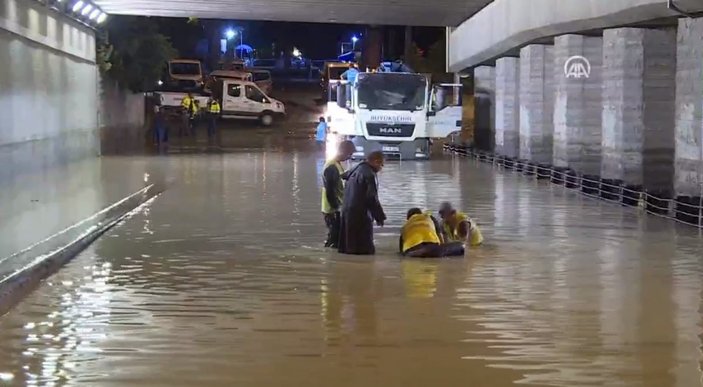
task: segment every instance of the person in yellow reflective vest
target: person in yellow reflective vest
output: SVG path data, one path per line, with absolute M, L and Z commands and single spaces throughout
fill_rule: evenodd
M 450 203 L 445 202 L 440 205 L 439 213 L 442 219 L 442 230 L 447 241 L 459 241 L 466 242 L 466 246 L 480 246 L 483 242 L 483 236 L 477 224 L 465 213 L 456 211 Z
M 183 121 L 183 128 L 184 130 L 181 135 L 185 134 L 186 136 L 190 134 L 195 134 L 195 119 L 199 109 L 197 100 L 193 97 L 192 93 L 188 92 L 181 102 L 182 113 Z
M 344 192 L 344 188 L 342 176 L 345 172 L 341 163 L 350 159 L 356 149 L 354 144 L 350 141 L 343 141 L 339 144 L 337 155 L 326 162 L 323 168 L 322 180 L 323 184 L 321 199 L 321 208 L 328 231 L 327 239 L 325 243 L 325 247 L 337 248 L 339 239 L 340 227 L 340 212 L 343 200 Z
M 408 257 L 423 258 L 434 258 L 446 256 L 460 256 L 464 254 L 464 247 L 463 242 L 453 242 L 445 243 L 441 230 L 439 222 L 429 213 L 423 213 L 421 209 L 417 208 L 411 208 L 407 213 L 405 223 L 401 229 L 401 233 L 399 241 L 399 249 L 401 254 Z
M 215 98 L 211 98 L 208 102 L 207 110 L 208 116 L 208 137 L 210 140 L 214 140 L 216 136 L 217 132 L 216 127 L 217 121 L 220 116 L 221 112 L 221 107 L 219 101 Z

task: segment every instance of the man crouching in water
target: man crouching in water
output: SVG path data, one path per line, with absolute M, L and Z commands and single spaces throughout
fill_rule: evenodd
M 466 214 L 455 210 L 451 204 L 447 202 L 443 202 L 440 206 L 439 213 L 442 219 L 442 232 L 448 242 L 466 242 L 466 247 L 480 246 L 483 242 L 483 236 L 477 224 Z
M 406 221 L 402 228 L 399 243 L 399 249 L 401 254 L 408 257 L 421 258 L 435 258 L 447 256 L 460 256 L 464 255 L 464 243 L 458 241 L 445 243 L 438 221 L 430 213 L 423 213 L 421 209 L 417 208 L 412 208 L 407 212 Z

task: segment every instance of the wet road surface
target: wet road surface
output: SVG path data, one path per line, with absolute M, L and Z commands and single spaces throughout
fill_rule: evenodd
M 154 177 L 168 182 L 168 189 L 149 205 L 106 234 L 0 320 L 0 384 L 42 386 L 503 386 L 518 384 L 541 386 L 701 386 L 701 293 L 703 289 L 702 244 L 697 231 L 613 205 L 587 199 L 565 190 L 464 159 L 445 158 L 426 162 L 390 162 L 380 176 L 381 200 L 390 218 L 385 228 L 377 229 L 377 257 L 343 257 L 321 247 L 325 231 L 320 211 L 318 177 L 324 161 L 315 154 L 255 151 L 221 154 L 135 158 Z M 396 255 L 398 230 L 409 206 L 436 208 L 442 200 L 450 200 L 476 218 L 488 242 L 462 259 L 402 260 Z

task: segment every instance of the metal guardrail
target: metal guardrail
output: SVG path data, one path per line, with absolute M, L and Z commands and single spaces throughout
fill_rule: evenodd
M 549 180 L 554 184 L 559 185 L 588 197 L 626 206 L 643 208 L 648 214 L 672 220 L 679 223 L 703 229 L 703 195 L 685 202 L 682 197 L 674 198 L 648 191 L 640 186 L 626 185 L 620 181 L 609 179 L 602 179 L 598 176 L 582 175 L 568 168 L 555 167 L 550 165 L 531 163 L 527 161 L 509 158 L 455 144 L 445 144 L 444 149 L 464 157 L 469 157 L 529 176 L 539 180 Z

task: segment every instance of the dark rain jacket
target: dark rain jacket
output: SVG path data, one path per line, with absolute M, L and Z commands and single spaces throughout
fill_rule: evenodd
M 378 199 L 378 189 L 376 173 L 367 162 L 362 162 L 342 175 L 342 177 L 346 182 L 342 207 L 339 247 L 339 253 L 368 255 L 376 253 L 373 241 L 373 221 L 382 222 L 386 221 L 386 216 Z

